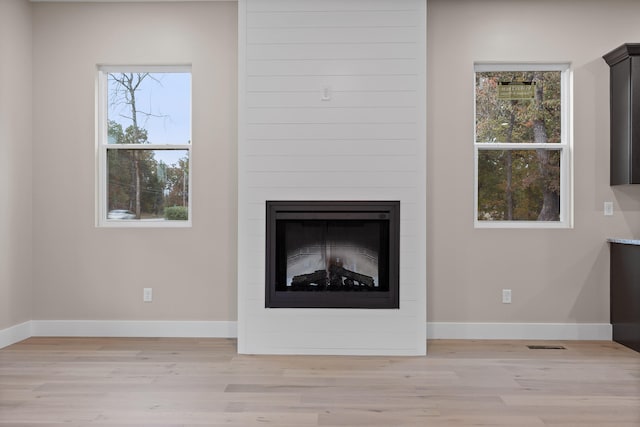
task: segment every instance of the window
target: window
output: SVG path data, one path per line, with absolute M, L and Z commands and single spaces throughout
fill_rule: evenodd
M 97 222 L 99 226 L 176 227 L 191 226 L 191 180 L 190 169 L 192 155 L 191 132 L 191 75 L 189 67 L 105 67 L 99 68 L 98 125 L 98 185 Z
M 476 180 L 475 203 L 475 227 L 571 227 L 570 154 L 569 64 L 475 64 L 475 176 Z

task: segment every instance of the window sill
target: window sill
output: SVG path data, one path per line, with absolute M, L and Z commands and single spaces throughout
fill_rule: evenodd
M 474 229 L 572 229 L 573 225 L 566 221 L 484 221 L 474 220 Z
M 97 223 L 97 228 L 191 228 L 192 224 L 191 220 L 184 221 L 162 220 L 152 219 L 146 220 L 104 220 Z

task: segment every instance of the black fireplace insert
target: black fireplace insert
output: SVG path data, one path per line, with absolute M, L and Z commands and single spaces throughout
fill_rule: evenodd
M 266 275 L 265 306 L 269 308 L 399 308 L 399 239 L 400 201 L 266 201 Z

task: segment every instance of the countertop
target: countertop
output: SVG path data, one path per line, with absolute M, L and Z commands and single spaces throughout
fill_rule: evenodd
M 610 243 L 615 243 L 631 245 L 636 245 L 640 246 L 640 240 L 634 239 L 624 239 L 614 238 L 610 238 L 606 240 Z

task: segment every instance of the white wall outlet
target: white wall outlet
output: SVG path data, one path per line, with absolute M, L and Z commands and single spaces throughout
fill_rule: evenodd
M 614 211 L 613 204 L 613 202 L 609 202 L 607 201 L 605 202 L 604 203 L 604 215 L 607 216 L 612 216 Z
M 503 289 L 502 292 L 502 303 L 506 304 L 510 304 L 512 301 L 512 290 L 510 289 Z
M 152 288 L 143 288 L 143 302 L 152 302 L 153 296 L 152 292 Z

